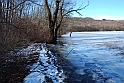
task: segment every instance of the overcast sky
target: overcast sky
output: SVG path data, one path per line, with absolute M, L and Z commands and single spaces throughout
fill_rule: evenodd
M 79 12 L 83 15 L 82 17 L 91 17 L 95 19 L 109 19 L 116 20 L 120 20 L 124 19 L 124 0 L 89 0 L 89 6 L 85 9 Z M 87 5 L 88 0 L 76 0 L 77 4 L 77 6 L 80 6 L 83 2 L 83 6 Z M 76 17 L 80 17 L 78 14 L 74 13 L 74 15 L 72 16 Z

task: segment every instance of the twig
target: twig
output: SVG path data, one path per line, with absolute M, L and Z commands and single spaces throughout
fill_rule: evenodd
M 69 53 L 65 56 L 65 58 L 69 55 L 74 48 L 72 49 L 71 49 Z

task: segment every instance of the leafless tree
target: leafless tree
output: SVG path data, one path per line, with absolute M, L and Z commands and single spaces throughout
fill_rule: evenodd
M 47 12 L 47 15 L 49 27 L 51 36 L 51 40 L 50 43 L 54 43 L 55 45 L 57 38 L 57 33 L 62 23 L 64 17 L 66 17 L 72 13 L 72 12 L 76 12 L 81 15 L 79 11 L 84 9 L 89 5 L 89 1 L 88 4 L 86 6 L 77 8 L 78 9 L 74 9 L 74 3 L 71 2 L 66 0 L 53 0 L 55 1 L 52 0 L 51 2 L 47 0 L 44 0 L 44 5 Z M 52 5 L 51 3 L 52 1 Z
M 21 37 L 18 35 L 23 35 L 23 33 L 20 34 L 20 32 L 22 32 L 21 28 L 20 30 L 20 26 L 25 27 L 22 25 L 25 25 L 20 23 L 23 23 L 19 21 L 22 21 L 20 20 L 24 18 L 24 12 L 26 11 L 26 7 L 29 6 L 26 4 L 31 3 L 29 0 L 28 1 L 26 0 L 0 0 L 0 47 L 1 51 L 5 46 L 5 50 L 7 46 L 6 45 L 19 41 L 20 41 Z M 25 30 L 26 32 L 26 29 Z
M 1 47 L 2 45 L 5 46 L 6 44 L 10 44 L 16 41 L 16 42 L 24 40 L 24 41 L 31 40 L 40 40 L 42 35 L 45 35 L 47 34 L 47 36 L 43 36 L 45 37 L 43 39 L 46 37 L 47 37 L 47 40 L 50 40 L 49 44 L 50 43 L 56 43 L 57 35 L 58 32 L 63 23 L 63 20 L 69 16 L 74 12 L 76 12 L 80 15 L 79 11 L 86 8 L 89 4 L 89 1 L 88 3 L 85 7 L 81 6 L 79 8 L 75 9 L 74 10 L 75 4 L 76 3 L 69 1 L 71 0 L 0 0 L 0 41 L 1 39 L 0 43 Z M 45 33 L 46 32 L 48 32 L 48 35 L 47 33 L 45 34 L 43 34 L 41 32 Z M 42 34 L 41 35 L 39 35 L 40 33 Z

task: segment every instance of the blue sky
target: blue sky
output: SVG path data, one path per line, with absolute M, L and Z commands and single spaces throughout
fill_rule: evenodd
M 81 5 L 83 2 L 83 6 L 87 5 L 87 2 L 89 1 L 89 6 L 85 9 L 79 12 L 83 15 L 82 17 L 91 17 L 95 19 L 105 19 L 103 18 L 108 19 L 118 20 L 122 19 L 120 20 L 124 19 L 124 0 L 81 0 L 76 0 L 77 6 L 77 7 Z M 72 16 L 76 17 L 80 17 L 78 14 L 74 13 L 74 15 Z

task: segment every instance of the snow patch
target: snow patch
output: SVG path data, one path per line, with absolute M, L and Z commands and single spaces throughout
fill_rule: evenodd
M 27 75 L 24 79 L 24 83 L 64 83 L 64 80 L 66 77 L 63 72 L 63 70 L 58 64 L 57 58 L 48 50 L 45 43 L 41 44 L 42 43 L 36 43 L 32 44 L 26 48 L 24 48 L 20 50 L 17 51 L 16 55 L 18 56 L 22 55 L 28 57 L 34 54 L 37 54 L 39 56 L 37 62 L 32 65 L 28 65 L 27 68 L 30 68 L 30 72 L 29 75 Z M 12 52 L 11 53 L 12 55 Z
M 24 83 L 44 83 L 49 82 L 58 83 L 62 82 L 65 83 L 62 81 L 66 78 L 64 74 L 63 75 L 63 71 L 62 69 L 58 69 L 59 67 L 59 65 L 57 63 L 57 58 L 47 49 L 45 44 L 37 44 L 36 42 L 36 45 L 34 44 L 30 46 L 26 49 L 25 50 L 24 49 L 24 53 L 25 51 L 26 50 L 26 52 L 28 51 L 29 54 L 32 53 L 38 52 L 40 55 L 37 61 L 37 63 L 33 64 L 30 70 L 31 73 L 24 79 Z

